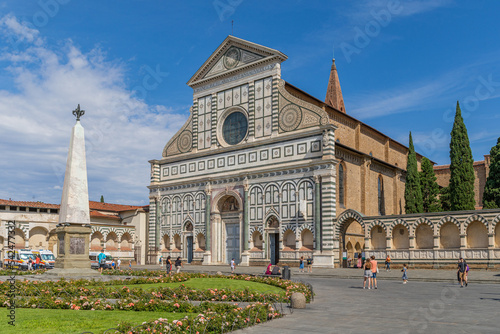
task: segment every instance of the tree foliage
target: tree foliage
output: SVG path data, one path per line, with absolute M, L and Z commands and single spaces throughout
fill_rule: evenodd
M 442 212 L 443 211 L 451 211 L 451 204 L 450 200 L 449 187 L 442 187 L 440 191 L 440 197 L 439 199 Z
M 500 138 L 498 138 L 496 146 L 492 147 L 490 153 L 490 161 L 489 172 L 484 191 L 483 196 L 483 208 L 487 209 L 496 208 L 500 208 Z
M 439 193 L 439 186 L 436 182 L 437 178 L 430 160 L 425 157 L 422 158 L 421 167 L 422 170 L 419 174 L 422 194 L 423 208 L 423 212 L 438 212 L 441 210 L 441 206 L 437 197 Z
M 100 202 L 103 203 L 105 202 L 104 199 L 103 195 L 101 195 Z
M 409 149 L 407 161 L 407 167 L 405 189 L 405 210 L 406 214 L 415 213 L 419 213 L 423 212 L 423 207 L 421 187 L 419 175 L 418 170 L 416 154 L 414 148 L 411 132 L 410 131 L 409 138 Z
M 449 192 L 452 211 L 471 210 L 475 210 L 474 183 L 475 179 L 472 154 L 468 137 L 467 130 L 462 117 L 460 107 L 457 100 L 456 113 L 453 128 L 451 132 L 450 151 L 450 177 Z

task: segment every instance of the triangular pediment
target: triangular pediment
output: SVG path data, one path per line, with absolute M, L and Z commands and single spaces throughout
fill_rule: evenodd
M 198 84 L 204 83 L 243 71 L 261 64 L 275 62 L 280 63 L 288 58 L 287 56 L 276 50 L 266 47 L 232 36 L 228 36 L 186 84 L 192 87 Z

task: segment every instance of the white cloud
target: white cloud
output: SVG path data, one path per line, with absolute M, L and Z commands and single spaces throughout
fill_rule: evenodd
M 163 106 L 151 105 L 135 97 L 133 92 L 124 85 L 127 74 L 124 64 L 106 59 L 106 55 L 97 48 L 85 53 L 68 40 L 56 47 L 49 45 L 39 37 L 39 31 L 28 28 L 11 15 L 0 19 L 0 24 L 4 37 L 24 38 L 26 43 L 21 51 L 3 50 L 0 57 L 7 65 L 6 69 L 12 78 L 12 87 L 0 91 L 0 149 L 3 158 L 0 162 L 2 169 L 0 197 L 21 200 L 29 200 L 34 196 L 39 200 L 56 203 L 60 201 L 60 189 L 62 185 L 71 130 L 76 120 L 71 113 L 79 102 L 86 112 L 81 121 L 85 129 L 89 186 L 90 197 L 96 199 L 102 194 L 108 202 L 147 204 L 150 166 L 148 160 L 161 157 L 162 150 L 168 139 L 182 126 L 188 115 L 188 107 L 182 110 L 175 110 Z

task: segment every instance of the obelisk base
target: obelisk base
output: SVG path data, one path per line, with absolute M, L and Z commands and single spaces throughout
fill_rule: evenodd
M 55 263 L 55 268 L 45 273 L 50 276 L 67 277 L 73 277 L 80 276 L 84 277 L 101 275 L 99 272 L 91 269 L 91 263 L 89 257 L 89 241 L 91 230 L 90 226 L 85 226 L 78 224 L 63 223 L 62 226 L 56 228 L 56 233 L 58 237 L 58 254 Z

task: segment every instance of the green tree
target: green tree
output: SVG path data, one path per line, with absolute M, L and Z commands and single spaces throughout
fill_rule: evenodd
M 441 209 L 443 211 L 451 211 L 451 205 L 449 191 L 449 187 L 442 187 L 440 190 L 440 199 L 439 197 Z
M 419 213 L 423 212 L 423 205 L 421 188 L 419 175 L 418 170 L 416 154 L 414 148 L 411 132 L 410 131 L 409 138 L 409 149 L 407 161 L 406 181 L 405 186 L 405 210 L 406 214 L 415 213 Z
M 101 195 L 100 201 L 101 203 L 105 203 L 103 195 Z
M 487 209 L 496 208 L 500 208 L 500 138 L 498 138 L 496 146 L 492 147 L 490 154 L 490 168 L 484 191 L 483 196 L 483 208 Z
M 422 194 L 423 206 L 423 212 L 439 212 L 441 208 L 439 201 L 437 197 L 439 193 L 439 186 L 436 182 L 437 178 L 430 160 L 425 157 L 422 158 L 421 167 L 422 170 L 419 174 Z
M 466 127 L 462 118 L 459 104 L 457 100 L 456 113 L 453 128 L 451 132 L 450 151 L 450 177 L 449 192 L 452 211 L 471 210 L 475 210 L 474 184 L 475 176 L 473 166 L 473 160 Z

